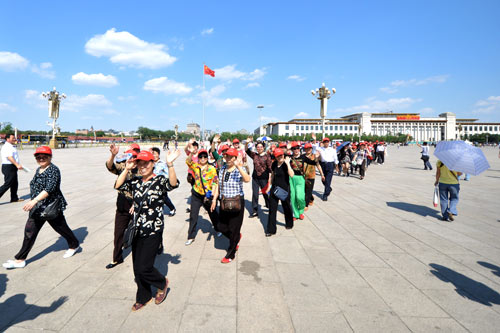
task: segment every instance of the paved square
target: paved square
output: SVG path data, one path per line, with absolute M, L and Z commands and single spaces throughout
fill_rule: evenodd
M 459 215 L 453 223 L 438 221 L 438 210 L 432 206 L 434 171 L 423 171 L 418 147 L 390 147 L 385 165 L 370 165 L 365 179 L 333 177 L 333 194 L 327 203 L 316 197 L 314 207 L 289 231 L 279 224 L 277 236 L 264 237 L 267 209 L 260 213 L 260 219 L 249 219 L 247 213 L 242 227 L 243 238 L 235 261 L 227 266 L 220 263 L 227 241 L 224 237 L 216 238 L 205 213 L 201 215 L 196 241 L 188 248 L 184 244 L 187 236 L 186 203 L 190 190 L 185 181 L 186 167 L 183 156 L 175 163 L 182 186 L 169 195 L 179 212 L 172 218 L 167 217 L 164 238 L 166 253 L 156 258 L 156 265 L 171 280 L 169 296 L 161 306 L 149 305 L 137 313 L 130 312 L 136 292 L 130 256 L 120 265 L 110 271 L 103 268 L 111 260 L 116 193 L 113 188 L 115 178 L 103 165 L 109 154 L 107 148 L 88 148 L 56 150 L 53 161 L 62 171 L 62 190 L 69 204 L 65 214 L 69 224 L 82 244 L 83 251 L 68 260 L 62 258 L 67 243 L 46 224 L 41 231 L 24 269 L 0 270 L 0 330 L 17 332 L 34 330 L 111 332 L 170 331 L 253 332 L 257 331 L 304 332 L 332 331 L 383 332 L 393 331 L 438 332 L 453 331 L 494 332 L 500 327 L 500 185 L 500 161 L 496 147 L 483 149 L 492 166 L 490 170 L 461 184 Z M 27 214 L 23 212 L 21 203 L 9 204 L 8 192 L 0 200 L 0 261 L 10 260 L 20 248 Z M 28 197 L 31 174 L 20 172 L 19 196 Z M 36 166 L 30 150 L 20 151 L 21 163 L 35 171 Z M 245 188 L 248 210 L 251 187 L 247 184 Z M 323 191 L 318 179 L 315 188 L 317 194 Z M 278 214 L 278 223 L 284 223 L 284 215 Z

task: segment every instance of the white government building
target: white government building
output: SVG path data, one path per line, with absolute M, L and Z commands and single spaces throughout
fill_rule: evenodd
M 399 133 L 412 136 L 414 141 L 428 141 L 432 142 L 444 140 L 453 140 L 463 138 L 467 135 L 487 133 L 492 134 L 500 134 L 500 123 L 479 122 L 478 119 L 457 119 L 455 114 L 450 112 L 440 114 L 438 117 L 421 117 L 419 113 L 396 113 L 392 112 L 378 113 L 363 112 L 349 115 L 336 119 L 329 118 L 325 119 L 325 132 L 326 136 L 341 135 L 357 136 L 361 134 L 384 136 L 390 134 L 395 135 Z M 322 133 L 322 123 L 321 118 L 315 119 L 293 119 L 287 122 L 274 122 L 266 124 L 255 130 L 255 134 L 259 135 L 300 136 L 312 133 Z

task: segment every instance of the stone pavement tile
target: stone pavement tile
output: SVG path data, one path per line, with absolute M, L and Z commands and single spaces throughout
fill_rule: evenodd
M 179 329 L 180 332 L 235 332 L 237 329 L 237 316 L 235 307 L 227 307 L 208 305 L 188 304 L 183 313 Z
M 285 295 L 286 302 L 291 310 L 304 311 L 331 312 L 335 313 L 339 312 L 339 307 L 330 296 L 327 287 L 321 280 L 320 276 L 311 265 L 298 264 L 276 263 L 276 267 L 279 274 Z
M 469 294 L 462 290 L 423 290 L 424 293 L 442 308 L 453 318 L 467 329 L 473 332 L 497 332 L 500 325 L 500 314 L 494 311 L 488 306 L 483 304 L 478 300 Z
M 381 311 L 389 312 L 391 309 L 377 293 L 370 287 L 360 287 L 341 284 L 343 285 L 328 285 L 328 289 L 341 310 L 344 311 L 361 311 L 367 313 L 376 314 Z
M 293 231 L 296 237 L 304 248 L 329 248 L 333 249 L 333 245 L 331 243 L 314 224 L 311 223 L 309 219 L 306 218 L 304 221 L 296 221 Z
M 280 279 L 271 256 L 271 253 L 268 247 L 263 248 L 249 247 L 241 247 L 237 254 L 238 276 L 238 280 L 250 280 L 272 282 L 279 282 Z
M 276 262 L 290 263 L 301 264 L 310 264 L 310 261 L 300 243 L 295 237 L 282 237 L 278 235 L 269 238 L 269 245 L 272 251 L 273 259 Z
M 15 327 L 11 327 L 6 330 L 5 331 L 5 332 L 14 333 L 29 333 L 40 332 L 40 330 L 35 329 L 31 329 L 20 327 L 13 326 Z
M 356 332 L 363 332 L 372 333 L 379 332 L 383 333 L 390 332 L 411 332 L 408 328 L 394 312 L 390 311 L 379 311 L 375 313 L 367 313 L 363 311 L 355 310 L 344 311 L 344 315 L 351 328 Z
M 469 332 L 455 320 L 451 318 L 433 318 L 411 317 L 401 317 L 401 319 L 409 328 L 413 332 L 419 333 L 440 332 Z
M 412 256 L 407 254 L 391 253 L 384 253 L 380 255 L 385 262 L 419 289 L 448 289 L 452 288 L 449 284 L 445 284 L 434 276 L 430 271 L 429 266 L 424 264 L 416 259 Z
M 412 285 L 392 269 L 376 268 L 358 268 L 358 271 L 377 292 L 391 308 L 395 312 L 401 316 L 436 317 L 448 317 L 448 315 L 443 311 L 424 294 Z
M 200 242 L 205 242 L 201 258 L 206 259 L 219 260 L 226 255 L 229 244 L 229 240 L 224 236 L 218 237 L 214 234 L 207 237 L 204 234 L 203 238 L 197 237 L 196 241 L 200 240 Z
M 122 299 L 135 300 L 137 288 L 134 278 L 133 270 L 131 261 L 126 261 L 123 263 L 110 270 L 106 270 L 111 275 L 98 289 L 93 296 L 95 298 L 118 299 Z
M 296 332 L 353 332 L 346 319 L 342 313 L 311 312 L 301 311 L 291 311 L 292 320 Z
M 127 300 L 92 298 L 71 318 L 61 330 L 60 332 L 82 332 L 82 330 L 90 332 L 113 332 L 118 330 L 129 314 L 131 310 L 131 302 Z
M 237 266 L 235 261 L 229 264 L 223 264 L 218 260 L 214 260 L 202 259 L 188 299 L 188 304 L 198 304 L 220 306 L 236 306 L 236 268 Z
M 334 244 L 338 251 L 346 258 L 349 263 L 355 267 L 388 267 L 382 260 L 363 244 L 359 241 L 355 240 L 336 240 Z
M 401 253 L 405 252 L 393 243 L 380 235 L 374 231 L 362 230 L 356 230 L 358 231 L 353 231 L 353 235 L 361 242 L 371 250 L 376 253 L 382 253 L 386 252 L 395 253 Z
M 257 331 L 280 332 L 293 332 L 293 328 L 287 306 L 284 297 L 281 285 L 277 283 L 261 282 L 257 282 L 253 280 L 239 280 L 238 285 L 237 330 L 240 332 L 253 332 Z
M 317 219 L 313 219 L 313 216 L 308 217 L 312 222 L 321 232 L 325 237 L 331 241 L 335 239 L 355 239 L 355 237 L 342 226 L 333 219 L 327 217 L 321 220 Z M 322 210 L 315 210 L 314 213 L 315 213 Z
M 455 255 L 449 255 L 449 257 L 470 269 L 482 275 L 493 282 L 500 284 L 500 257 L 497 257 L 496 260 L 491 260 L 474 253 L 469 254 Z

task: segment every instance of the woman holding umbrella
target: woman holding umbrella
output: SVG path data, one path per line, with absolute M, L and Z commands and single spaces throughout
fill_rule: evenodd
M 459 195 L 460 187 L 459 183 L 458 178 L 462 173 L 449 170 L 444 163 L 438 160 L 436 166 L 437 165 L 435 186 L 439 186 L 440 204 L 441 206 L 442 220 L 447 221 L 452 221 L 455 219 L 452 217 L 457 215 L 457 206 L 459 199 Z

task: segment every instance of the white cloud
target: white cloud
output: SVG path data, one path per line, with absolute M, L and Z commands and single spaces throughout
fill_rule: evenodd
M 246 109 L 250 106 L 247 102 L 240 98 L 225 98 L 227 99 L 219 98 L 211 98 L 205 103 L 208 105 L 214 106 L 218 111 L 230 110 L 239 109 Z
M 120 101 L 132 101 L 136 99 L 136 96 L 119 96 L 116 98 Z
M 116 114 L 117 112 L 111 109 L 112 103 L 103 95 L 94 94 L 90 94 L 85 96 L 73 95 L 69 95 L 66 100 L 61 101 L 61 112 L 67 111 L 70 112 L 81 112 L 83 111 L 92 113 L 96 111 L 108 114 Z
M 430 83 L 442 83 L 446 82 L 450 75 L 438 75 L 422 79 L 399 80 L 392 81 L 390 84 L 390 87 L 386 87 L 380 88 L 380 91 L 391 94 L 396 92 L 399 90 L 396 88 L 415 86 L 419 86 L 426 85 Z
M 309 118 L 310 116 L 311 115 L 305 112 L 301 112 L 297 113 L 297 114 L 292 117 L 294 118 Z
M 50 79 L 55 79 L 55 73 L 52 69 L 51 71 L 52 65 L 50 62 L 43 62 L 45 63 L 41 63 L 38 67 L 36 64 L 31 66 L 31 71 L 34 73 L 38 74 L 40 77 Z
M 25 102 L 30 105 L 34 106 L 38 108 L 47 108 L 48 111 L 48 104 L 47 99 L 42 96 L 42 93 L 35 90 L 26 90 L 25 93 Z
M 202 30 L 201 35 L 210 35 L 214 32 L 214 28 L 209 28 Z
M 500 96 L 491 96 L 487 98 L 486 99 L 477 101 L 475 105 L 476 108 L 472 111 L 475 113 L 484 113 L 486 114 L 495 112 L 496 113 L 500 112 Z
M 88 74 L 81 72 L 73 75 L 72 78 L 73 83 L 80 85 L 91 85 L 103 87 L 112 87 L 118 85 L 118 81 L 115 76 L 109 75 L 105 75 L 101 73 L 95 74 Z
M 171 102 L 170 105 L 172 107 L 178 107 L 179 105 L 179 103 L 174 101 L 175 102 Z
M 15 107 L 10 105 L 6 103 L 0 103 L 0 112 L 5 111 L 11 112 L 15 112 L 18 110 Z
M 266 73 L 264 68 L 260 69 L 256 69 L 250 73 L 240 71 L 236 69 L 236 65 L 228 65 L 221 68 L 214 69 L 215 73 L 215 78 L 226 81 L 230 81 L 236 79 L 238 79 L 250 81 L 254 81 L 262 78 Z
M 338 108 L 333 111 L 336 112 L 345 114 L 365 112 L 384 112 L 388 110 L 393 110 L 396 112 L 403 109 L 406 109 L 412 106 L 412 105 L 421 101 L 421 99 L 415 99 L 408 97 L 403 98 L 394 98 L 383 101 L 381 100 L 371 99 L 367 101 L 367 103 L 361 105 L 345 108 Z
M 88 54 L 98 57 L 104 56 L 109 58 L 112 63 L 138 68 L 146 68 L 155 69 L 165 67 L 174 63 L 177 59 L 167 53 L 168 48 L 165 45 L 146 42 L 126 31 L 116 32 L 116 28 L 112 28 L 102 35 L 96 35 L 89 40 L 85 45 L 85 49 Z
M 190 93 L 193 89 L 184 83 L 180 83 L 173 80 L 169 80 L 166 76 L 145 81 L 143 89 L 152 91 L 156 93 L 161 92 L 165 94 L 186 94 Z
M 260 83 L 256 82 L 250 82 L 252 83 L 248 83 L 245 87 L 245 88 L 260 87 Z
M 305 80 L 305 78 L 298 75 L 291 75 L 286 78 L 289 80 L 294 80 L 300 82 Z
M 11 52 L 7 52 L 3 51 L 5 52 L 0 52 L 0 68 L 1 70 L 10 71 L 21 70 L 25 69 L 29 65 L 29 61 L 20 55 L 16 53 Z

